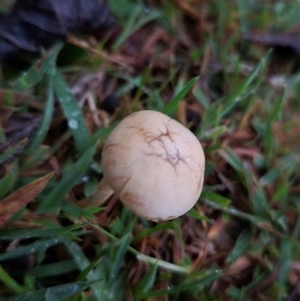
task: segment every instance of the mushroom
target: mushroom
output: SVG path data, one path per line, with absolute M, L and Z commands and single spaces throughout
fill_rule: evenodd
M 103 175 L 107 182 L 118 195 L 123 204 L 139 216 L 154 221 L 169 220 L 182 215 L 192 208 L 199 198 L 203 185 L 205 158 L 201 144 L 194 134 L 180 123 L 166 115 L 155 111 L 145 110 L 131 114 L 118 124 L 109 136 L 104 146 L 102 158 Z

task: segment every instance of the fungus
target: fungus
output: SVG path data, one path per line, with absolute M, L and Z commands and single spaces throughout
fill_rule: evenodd
M 205 161 L 203 149 L 199 141 L 191 131 L 175 120 L 164 114 L 154 111 L 146 110 L 131 114 L 118 124 L 109 136 L 104 146 L 102 157 L 103 176 L 121 200 L 124 205 L 141 217 L 155 221 L 172 219 L 182 215 L 192 208 L 199 198 L 203 184 Z

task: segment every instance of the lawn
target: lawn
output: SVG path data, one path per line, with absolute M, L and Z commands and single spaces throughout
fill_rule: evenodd
M 262 1 L 186 0 L 139 1 L 135 0 L 106 0 L 117 23 L 107 28 L 71 35 L 43 51 L 40 57 L 20 54 L 16 60 L 1 64 L 0 115 L 0 301 L 134 301 L 296 301 L 300 300 L 300 175 L 299 171 L 300 129 L 300 2 L 295 0 Z M 129 114 L 146 109 L 162 112 L 177 120 L 193 132 L 202 144 L 206 159 L 203 191 L 195 206 L 184 215 L 173 220 L 154 222 L 139 217 L 125 207 L 103 179 L 101 155 L 105 141 L 114 128 Z M 9 12 L 11 1 L 1 0 L 2 12 Z

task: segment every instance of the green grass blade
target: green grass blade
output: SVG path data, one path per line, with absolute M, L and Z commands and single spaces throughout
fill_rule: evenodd
M 69 252 L 72 256 L 79 270 L 82 272 L 84 271 L 91 266 L 91 263 L 84 253 L 82 251 L 79 245 L 72 241 L 68 239 L 67 238 L 64 242 L 64 243 L 67 248 Z M 93 283 L 92 288 L 94 292 L 90 297 L 89 300 L 92 301 L 103 301 L 102 296 L 103 298 L 103 290 L 100 285 L 94 284 Z M 87 280 L 92 281 L 99 281 L 97 280 L 103 281 L 102 277 L 97 277 L 99 276 L 95 274 L 94 270 L 90 270 L 87 274 L 86 276 Z
M 73 282 L 75 283 L 71 283 L 49 288 L 46 290 L 45 297 L 45 301 L 59 301 L 83 291 L 89 287 L 89 282 Z
M 133 293 L 134 297 L 136 297 L 135 294 L 137 294 L 147 292 L 151 289 L 152 289 L 155 283 L 158 267 L 157 265 L 153 265 L 145 274 L 135 285 L 133 288 Z
M 88 282 L 73 282 L 75 283 L 70 283 L 51 287 L 32 292 L 31 292 L 21 295 L 13 297 L 7 299 L 7 301 L 61 301 L 70 296 L 72 296 L 81 292 L 88 288 L 91 284 Z
M 263 220 L 260 218 L 255 216 L 241 211 L 235 208 L 230 206 L 228 207 L 224 207 L 216 202 L 213 201 L 207 198 L 204 198 L 204 203 L 210 206 L 210 207 L 218 209 L 223 211 L 224 212 L 232 215 L 242 219 L 247 220 L 254 224 L 254 225 L 259 223 L 266 222 L 268 221 Z
M 270 218 L 270 215 L 268 211 L 269 209 L 268 200 L 267 200 L 263 190 L 261 187 L 257 187 L 255 191 L 250 200 L 251 202 L 251 206 L 254 214 L 259 217 L 266 219 L 266 220 Z
M 88 149 L 74 165 L 67 171 L 65 173 L 62 179 L 52 191 L 47 195 L 38 208 L 38 212 L 42 213 L 47 212 L 57 212 L 65 196 L 74 186 L 80 179 L 92 161 L 94 155 L 97 147 L 97 144 Z
M 239 84 L 237 88 L 230 93 L 222 102 L 225 105 L 222 105 L 222 110 L 221 117 L 223 117 L 227 115 L 236 105 L 238 103 L 249 93 L 253 91 L 253 89 L 251 86 L 254 81 L 263 70 L 265 67 L 267 63 L 269 57 L 271 53 L 271 50 L 267 52 L 267 53 L 250 73 L 243 82 Z
M 101 139 L 103 139 L 109 136 L 109 135 L 117 125 L 120 122 L 113 122 L 111 125 L 106 128 L 100 128 L 98 129 L 94 132 L 92 137 L 93 141 L 97 141 Z
M 14 174 L 9 174 L 4 177 L 4 178 L 0 180 L 0 198 L 4 197 L 8 192 L 11 188 L 14 182 L 15 177 Z
M 27 152 L 34 152 L 41 144 L 46 136 L 50 126 L 52 119 L 54 108 L 54 94 L 53 85 L 55 70 L 52 70 L 56 67 L 52 67 L 50 71 L 46 73 L 46 80 L 47 84 L 46 95 L 47 95 L 45 108 L 44 109 L 44 117 L 40 127 L 34 138 L 32 142 L 27 150 Z
M 15 79 L 14 83 L 9 87 L 6 88 L 11 89 L 17 92 L 23 92 L 39 83 L 42 79 L 45 73 L 51 69 L 56 65 L 56 62 L 57 56 L 63 45 L 63 43 L 58 43 L 52 50 L 52 51 L 48 57 L 44 60 L 42 65 L 40 60 L 32 66 L 29 70 L 25 72 L 16 80 Z
M 220 150 L 219 153 L 225 160 L 228 163 L 238 172 L 240 172 L 242 173 L 244 169 L 243 163 L 242 162 L 238 156 L 236 156 L 232 150 L 228 148 L 224 149 L 226 150 Z
M 186 274 L 190 273 L 190 266 L 181 266 L 168 262 L 148 256 L 143 254 L 139 252 L 135 249 L 129 245 L 128 249 L 128 253 L 129 252 L 136 256 L 138 260 L 144 261 L 144 262 L 152 264 L 156 264 L 161 268 L 169 270 L 173 272 L 182 274 Z M 101 233 L 105 235 L 113 241 L 115 242 L 119 242 L 119 239 L 104 229 L 96 225 L 93 225 L 94 228 Z
M 15 292 L 19 294 L 27 293 L 28 292 L 28 288 L 25 287 L 20 285 L 19 283 L 12 278 L 10 276 L 2 267 L 0 264 L 0 280 L 5 284 L 11 289 Z
M 5 163 L 6 161 L 11 159 L 15 154 L 19 153 L 19 151 L 23 149 L 26 144 L 28 140 L 29 139 L 25 138 L 22 140 L 14 146 L 7 151 L 2 154 L 0 154 L 0 163 L 1 165 Z
M 154 10 L 148 15 L 147 15 L 140 19 L 138 18 L 141 13 L 141 7 L 137 6 L 135 8 L 134 6 L 134 11 L 132 12 L 132 16 L 131 18 L 125 27 L 123 31 L 117 39 L 114 44 L 113 47 L 115 49 L 119 48 L 124 42 L 130 36 L 139 29 L 148 23 L 163 17 L 163 14 L 159 11 Z
M 57 226 L 49 228 L 43 229 L 2 229 L 1 232 L 0 240 L 9 240 L 20 239 L 37 238 L 42 237 L 57 236 L 61 236 L 71 232 L 80 228 L 81 228 L 81 225 L 71 225 L 73 226 L 69 226 L 63 227 Z
M 19 247 L 11 251 L 1 254 L 0 255 L 0 261 L 2 261 L 8 259 L 19 257 L 25 255 L 33 254 L 38 252 L 41 250 L 45 250 L 54 245 L 61 243 L 66 239 L 62 238 L 55 238 L 57 237 L 50 239 L 42 239 L 31 244 L 24 246 Z
M 120 270 L 123 259 L 127 251 L 128 246 L 129 246 L 132 239 L 132 235 L 131 234 L 127 234 L 121 239 L 120 244 L 117 251 L 113 265 L 111 269 L 109 280 L 109 284 L 112 284 L 115 280 Z
M 259 183 L 262 187 L 268 185 L 272 184 L 274 180 L 281 176 L 281 170 L 279 168 L 275 167 L 274 167 L 271 169 L 266 173 L 262 176 L 260 177 L 259 182 Z
M 290 268 L 290 264 L 292 259 L 292 249 L 293 251 L 292 244 L 292 240 L 289 238 L 285 238 L 287 239 L 282 239 L 280 246 L 280 262 L 279 283 L 279 287 L 280 293 L 278 294 L 282 296 L 287 293 L 284 288 L 286 287 L 286 283 L 288 278 Z
M 71 272 L 78 270 L 78 268 L 75 262 L 71 258 L 71 260 L 60 261 L 58 262 L 47 264 L 36 266 L 29 269 L 28 269 L 27 273 L 33 275 L 38 278 L 44 278 L 48 277 L 59 276 L 59 275 Z
M 116 18 L 123 26 L 126 25 L 135 13 L 136 8 L 137 9 L 141 10 L 141 4 L 136 1 L 126 0 L 120 0 L 116 2 L 115 0 L 107 0 L 106 2 L 112 13 Z
M 169 115 L 173 113 L 177 108 L 180 101 L 182 101 L 189 91 L 191 90 L 195 83 L 199 78 L 200 77 L 196 77 L 192 79 L 191 79 L 171 100 L 165 107 L 163 111 L 165 114 Z
M 71 92 L 68 86 L 66 81 L 61 72 L 57 70 L 55 75 L 54 82 L 54 89 L 61 107 L 67 119 L 69 128 L 72 132 L 75 142 L 77 148 L 80 153 L 85 152 L 86 148 L 92 146 L 92 140 L 84 118 L 80 108 L 76 99 Z
M 226 263 L 230 264 L 240 256 L 241 256 L 249 244 L 250 244 L 252 235 L 250 229 L 245 229 L 239 236 L 233 248 L 230 252 L 226 259 Z
M 161 223 L 156 224 L 154 227 L 144 229 L 138 232 L 134 237 L 134 241 L 136 241 L 140 240 L 145 237 L 149 236 L 154 233 L 158 231 L 169 229 L 174 229 L 174 222 L 172 221 L 169 222 Z
M 264 133 L 263 135 L 264 137 L 263 141 L 265 156 L 267 166 L 270 167 L 272 166 L 273 159 L 276 154 L 275 149 L 275 139 L 273 135 L 272 126 L 273 124 L 269 118 L 268 118 L 265 124 Z
M 77 281 L 83 281 L 94 268 L 101 263 L 102 259 L 102 257 L 101 257 L 99 258 L 98 258 L 92 262 L 85 268 L 81 271 L 81 272 L 77 277 Z
M 197 220 L 201 221 L 205 221 L 210 222 L 210 219 L 204 215 L 200 214 L 196 209 L 193 208 L 189 210 L 186 214 L 188 216 L 192 217 Z
M 106 291 L 105 298 L 103 299 L 100 300 L 102 301 L 110 301 L 121 300 L 125 300 L 125 296 L 126 284 L 128 277 L 128 273 L 126 270 L 122 270 L 124 271 L 121 271 L 115 280 L 112 284 Z
M 201 195 L 201 198 L 206 198 L 214 202 L 222 207 L 228 207 L 230 205 L 231 201 L 231 200 L 227 198 L 213 192 L 207 191 L 203 191 Z
M 26 170 L 34 166 L 43 160 L 49 151 L 49 148 L 41 145 L 37 148 L 30 152 L 31 157 L 30 155 L 26 161 L 23 161 L 20 169 L 23 171 L 24 170 Z M 27 153 L 29 153 L 28 151 Z
M 198 86 L 197 85 L 193 91 L 193 94 L 196 98 L 197 100 L 204 109 L 206 110 L 208 109 L 210 105 L 209 102 L 204 94 Z
M 135 295 L 136 299 L 142 299 L 146 298 L 155 297 L 173 294 L 188 290 L 197 287 L 202 284 L 207 284 L 219 278 L 221 275 L 220 271 L 216 271 L 208 272 L 202 276 L 201 277 L 197 277 L 197 279 L 188 281 L 184 283 L 180 284 L 169 289 L 160 290 L 147 292 L 140 292 Z

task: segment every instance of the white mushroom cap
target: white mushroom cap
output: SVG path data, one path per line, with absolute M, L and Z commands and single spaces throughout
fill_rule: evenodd
M 193 207 L 200 195 L 203 184 L 205 161 L 204 153 L 200 143 L 193 133 L 178 122 L 168 116 L 158 112 L 146 110 L 129 115 L 115 128 L 106 141 L 102 155 L 103 175 L 107 182 L 119 196 L 121 200 L 127 207 L 140 216 L 155 221 L 172 219 L 184 214 Z

